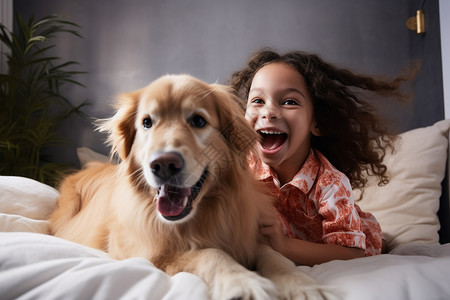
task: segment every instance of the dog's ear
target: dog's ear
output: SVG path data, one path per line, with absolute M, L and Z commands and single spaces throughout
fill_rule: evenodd
M 138 103 L 141 94 L 141 90 L 134 92 L 121 94 L 117 100 L 115 107 L 117 111 L 111 118 L 99 121 L 99 131 L 108 133 L 107 143 L 111 146 L 111 156 L 118 154 L 121 160 L 125 160 L 130 153 L 136 134 L 135 121 Z
M 254 149 L 259 136 L 249 124 L 245 118 L 245 110 L 243 101 L 233 94 L 230 88 L 222 85 L 214 84 L 213 88 L 215 96 L 219 98 L 218 104 L 218 109 L 222 111 L 219 114 L 220 118 L 221 130 L 222 135 L 234 151 L 245 161 L 250 151 Z

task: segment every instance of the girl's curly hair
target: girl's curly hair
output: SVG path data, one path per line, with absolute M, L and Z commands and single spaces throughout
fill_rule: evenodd
M 246 100 L 254 76 L 259 69 L 270 63 L 285 63 L 295 68 L 305 79 L 313 104 L 316 122 L 321 135 L 312 137 L 311 146 L 324 154 L 332 164 L 349 178 L 353 188 L 363 188 L 367 182 L 366 174 L 378 176 L 380 186 L 388 183 L 387 168 L 383 161 L 388 150 L 393 151 L 397 136 L 389 131 L 385 121 L 378 116 L 375 109 L 369 102 L 369 92 L 376 96 L 395 98 L 399 100 L 409 99 L 410 95 L 401 93 L 400 87 L 403 83 L 412 79 L 418 72 L 418 64 L 404 75 L 396 77 L 392 80 L 383 80 L 368 76 L 358 75 L 346 69 L 336 67 L 322 60 L 319 56 L 299 51 L 289 52 L 283 55 L 269 49 L 263 49 L 252 56 L 245 68 L 233 74 L 230 79 L 230 84 L 241 99 Z

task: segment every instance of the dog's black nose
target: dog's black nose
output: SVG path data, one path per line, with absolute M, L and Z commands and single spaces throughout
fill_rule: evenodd
M 150 167 L 153 174 L 162 180 L 166 181 L 181 171 L 184 165 L 184 161 L 182 156 L 177 152 L 162 152 L 164 153 L 158 152 L 160 153 L 155 153 L 151 155 L 150 160 Z

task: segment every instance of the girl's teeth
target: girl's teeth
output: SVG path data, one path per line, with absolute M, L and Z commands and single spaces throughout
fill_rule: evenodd
M 261 130 L 260 132 L 264 134 L 285 134 L 282 132 L 277 132 L 273 131 Z

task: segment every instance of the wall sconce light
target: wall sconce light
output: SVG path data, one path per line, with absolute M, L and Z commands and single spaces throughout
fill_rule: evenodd
M 421 10 L 417 10 L 416 16 L 411 17 L 408 19 L 406 24 L 409 29 L 417 32 L 417 34 L 424 34 L 425 32 L 425 19 L 423 10 L 419 9 Z

